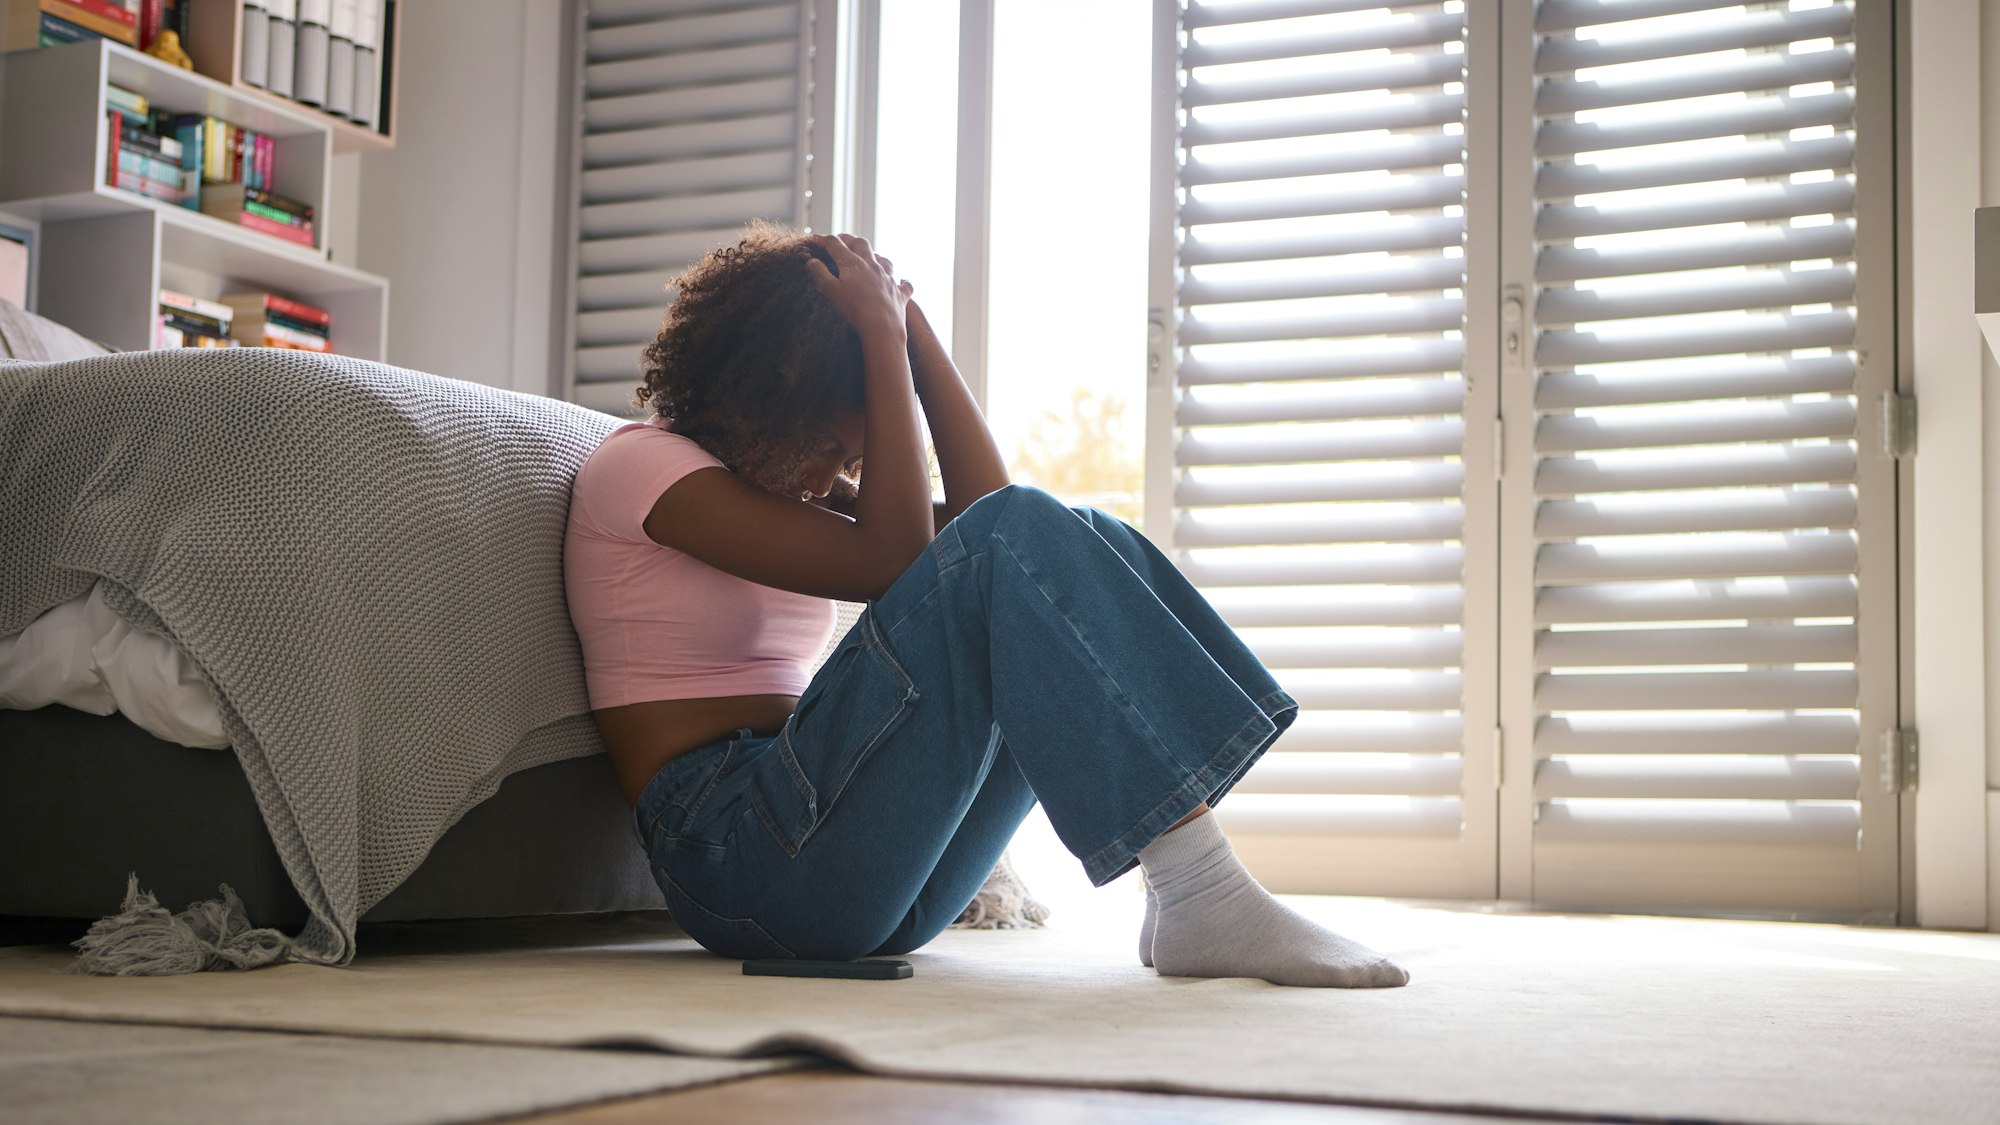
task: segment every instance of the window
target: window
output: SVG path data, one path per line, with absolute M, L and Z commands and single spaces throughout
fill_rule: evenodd
M 1170 153 L 1158 153 L 1156 306 L 1171 330 L 1155 354 L 1174 379 L 1156 408 L 1155 532 L 1300 695 L 1306 715 L 1240 788 L 1223 817 L 1267 882 L 1295 890 L 1489 894 L 1550 906 L 1879 920 L 1895 911 L 1895 803 L 1880 737 L 1894 725 L 1893 462 L 1861 438 L 1887 386 L 1889 295 L 1867 278 L 1889 276 L 1886 12 L 1831 1 L 1553 0 L 1483 4 L 1322 0 L 1200 0 L 1158 7 L 1175 53 Z

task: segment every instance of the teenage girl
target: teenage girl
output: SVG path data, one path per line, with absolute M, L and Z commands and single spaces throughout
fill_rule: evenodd
M 1009 482 L 1002 458 L 973 399 L 893 264 L 856 236 L 811 236 L 760 223 L 674 280 L 675 299 L 645 357 L 636 403 L 653 416 L 614 430 L 577 474 L 566 538 L 566 582 L 593 711 L 675 919 L 704 947 L 725 957 L 848 959 L 913 951 L 942 931 L 970 902 L 1037 800 L 1095 886 L 1142 866 L 1148 888 L 1139 957 L 1165 976 L 1256 976 L 1282 985 L 1401 986 L 1408 973 L 1378 953 L 1327 930 L 1273 899 L 1241 865 L 1210 811 L 1292 721 L 1298 707 L 1167 559 L 1124 522 Z M 869 605 L 815 676 L 806 671 L 831 634 L 835 598 Z M 932 503 L 922 417 L 926 421 L 947 499 Z

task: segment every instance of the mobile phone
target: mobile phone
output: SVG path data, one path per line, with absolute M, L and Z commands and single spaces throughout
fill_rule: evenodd
M 755 975 L 879 980 L 906 979 L 913 975 L 913 968 L 907 960 L 882 958 L 846 961 L 775 958 L 745 960 L 742 969 L 744 975 Z

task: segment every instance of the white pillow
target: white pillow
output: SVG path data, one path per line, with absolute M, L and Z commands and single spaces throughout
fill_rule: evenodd
M 46 611 L 19 634 L 0 640 L 0 707 L 31 710 L 57 703 L 98 715 L 119 712 L 157 738 L 193 747 L 222 748 L 229 746 L 214 697 L 191 660 L 166 636 L 134 630 L 107 607 L 100 582 L 86 595 Z

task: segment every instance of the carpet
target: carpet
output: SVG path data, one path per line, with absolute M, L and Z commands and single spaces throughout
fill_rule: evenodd
M 79 1122 L 146 1122 L 161 1125 L 217 1125 L 294 1120 L 362 1125 L 437 1125 L 527 1114 L 598 1101 L 735 1079 L 795 1067 L 798 1059 L 742 1060 L 682 1057 L 648 1052 L 587 1051 L 504 1045 L 437 1042 L 0 1017 L 0 1115 L 11 1125 L 74 1125 Z
M 1641 917 L 1501 913 L 1360 899 L 1288 897 L 1294 907 L 1399 959 L 1414 976 L 1402 990 L 1284 989 L 1253 980 L 1164 979 L 1135 962 L 1131 900 L 1104 896 L 1116 911 L 1062 911 L 1045 931 L 952 931 L 910 957 L 917 974 L 902 982 L 744 978 L 737 963 L 711 957 L 654 915 L 404 925 L 372 931 L 353 965 L 340 969 L 299 966 L 171 978 L 109 979 L 68 975 L 63 951 L 46 947 L 0 950 L 0 1012 L 529 1044 L 646 1046 L 717 1057 L 806 1048 L 875 1074 L 1126 1088 L 1456 1110 L 1770 1123 L 1992 1122 L 2000 1097 L 2000 935 Z

